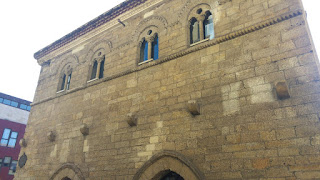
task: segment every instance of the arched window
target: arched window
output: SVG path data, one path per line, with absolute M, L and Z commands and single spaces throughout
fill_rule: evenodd
M 97 78 L 96 77 L 97 72 L 98 62 L 95 60 L 92 67 L 91 77 L 90 80 Z
M 209 10 L 205 11 L 204 12 L 202 8 L 199 8 L 191 14 L 191 18 L 189 19 L 190 27 L 190 43 L 191 45 L 195 43 L 207 40 L 215 38 L 214 37 L 214 29 L 213 16 L 211 12 Z
M 157 60 L 159 57 L 159 39 L 158 34 L 152 31 L 153 30 L 148 30 L 145 36 L 145 37 L 142 38 L 142 41 L 140 41 L 140 57 L 139 61 L 141 65 L 142 64 L 153 60 Z
M 199 24 L 196 18 L 192 18 L 190 22 L 190 36 L 191 44 L 195 43 L 199 41 L 200 41 L 199 26 Z
M 148 42 L 145 40 L 144 39 L 141 45 L 140 52 L 140 62 L 142 62 L 148 60 Z
M 61 77 L 59 82 L 58 91 L 60 91 L 69 90 L 70 88 L 71 78 L 72 72 L 70 69 L 68 72 L 64 73 Z
M 152 43 L 152 53 L 151 58 L 154 58 L 152 59 L 157 60 L 158 59 L 158 55 L 159 45 L 157 44 L 159 44 L 158 40 L 158 36 L 157 33 Z
M 204 32 L 205 36 L 205 39 L 210 38 L 208 39 L 213 39 L 214 37 L 214 29 L 213 18 L 212 14 L 208 11 L 207 10 L 205 17 L 204 24 L 203 22 L 204 26 L 204 28 L 205 34 Z
M 89 73 L 90 75 L 90 79 L 88 80 L 92 80 L 99 79 L 103 78 L 104 74 L 104 68 L 105 60 L 105 56 L 100 53 L 102 52 L 98 52 L 96 56 L 98 57 L 94 59 L 94 62 L 91 68 L 91 74 Z

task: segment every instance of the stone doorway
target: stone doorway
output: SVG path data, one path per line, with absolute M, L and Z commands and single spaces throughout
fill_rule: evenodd
M 165 172 L 163 176 L 160 180 L 183 180 L 185 179 L 178 174 L 172 171 L 168 171 L 166 172 Z

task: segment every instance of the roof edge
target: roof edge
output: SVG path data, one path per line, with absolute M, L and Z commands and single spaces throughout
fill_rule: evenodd
M 140 5 L 144 3 L 149 0 L 127 0 L 123 2 L 104 13 L 85 24 L 76 29 L 70 33 L 57 40 L 51 44 L 38 51 L 34 54 L 34 58 L 37 60 L 58 49 L 70 43 L 80 37 L 90 32 L 95 29 L 112 20 L 131 9 Z

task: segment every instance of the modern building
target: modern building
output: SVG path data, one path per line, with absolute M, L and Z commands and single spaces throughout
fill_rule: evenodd
M 318 59 L 311 38 L 304 9 L 300 0 L 127 0 L 34 54 L 42 69 L 25 135 L 27 145 L 21 151 L 21 165 L 18 169 L 14 179 L 65 180 L 69 179 L 152 180 L 259 179 L 320 179 L 320 126 L 319 122 L 320 106 L 320 84 Z
M 2 93 L 0 93 L 0 138 L 1 136 L 0 145 L 0 180 L 12 180 L 15 172 L 18 160 L 20 149 L 21 148 L 19 144 L 20 139 L 23 138 L 26 126 L 28 119 L 30 108 L 31 110 L 30 104 L 31 102 L 18 98 Z

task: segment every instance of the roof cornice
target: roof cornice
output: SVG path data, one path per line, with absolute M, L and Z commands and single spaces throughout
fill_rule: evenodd
M 131 9 L 138 6 L 149 0 L 126 0 L 117 6 L 113 8 L 82 26 L 63 37 L 51 44 L 40 50 L 34 54 L 34 58 L 38 60 L 43 57 L 52 52 L 70 43 L 80 37 L 90 32 L 95 29 L 112 20 Z

